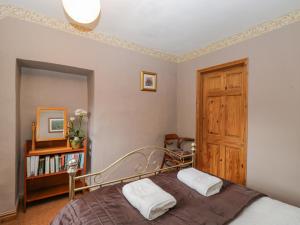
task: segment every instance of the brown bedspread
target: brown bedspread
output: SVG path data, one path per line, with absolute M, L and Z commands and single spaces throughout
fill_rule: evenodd
M 220 193 L 210 197 L 204 197 L 184 184 L 179 181 L 176 176 L 176 172 L 166 173 L 151 177 L 151 180 L 175 197 L 177 201 L 177 205 L 172 209 L 170 209 L 167 213 L 152 221 L 146 220 L 125 198 L 122 193 L 122 184 L 101 188 L 86 194 L 82 197 L 66 205 L 51 223 L 53 225 L 77 225 L 81 224 L 90 225 L 149 225 L 203 225 L 223 225 L 228 223 L 236 217 L 246 206 L 250 205 L 253 201 L 262 196 L 262 194 L 244 187 L 224 181 L 223 187 Z

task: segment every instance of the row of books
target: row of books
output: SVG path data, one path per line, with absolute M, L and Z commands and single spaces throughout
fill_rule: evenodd
M 78 161 L 78 167 L 83 169 L 84 165 L 84 153 L 76 153 L 74 154 L 66 154 L 50 156 L 51 155 L 43 156 L 33 156 L 27 157 L 27 177 L 36 176 L 52 173 L 56 173 L 62 171 L 66 171 L 67 169 L 67 165 L 70 160 L 74 158 Z

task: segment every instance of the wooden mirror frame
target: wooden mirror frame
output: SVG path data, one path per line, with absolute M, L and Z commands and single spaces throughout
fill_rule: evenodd
M 67 130 L 67 109 L 62 107 L 38 107 L 36 111 L 36 123 L 35 140 L 37 142 L 47 141 L 60 140 L 66 140 Z M 39 135 L 40 123 L 40 113 L 43 111 L 64 111 L 64 126 L 63 137 L 61 138 L 56 138 L 40 139 Z

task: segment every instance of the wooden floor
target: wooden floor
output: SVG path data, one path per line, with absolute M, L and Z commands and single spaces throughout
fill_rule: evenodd
M 49 224 L 62 207 L 66 205 L 68 201 L 68 197 L 65 195 L 66 196 L 62 196 L 36 202 L 37 203 L 32 203 L 27 209 L 26 213 L 23 213 L 23 211 L 21 208 L 19 211 L 16 219 L 0 223 L 2 225 L 49 225 Z

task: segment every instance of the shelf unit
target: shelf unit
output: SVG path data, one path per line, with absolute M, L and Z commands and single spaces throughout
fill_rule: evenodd
M 63 184 L 61 185 L 57 185 L 48 187 L 41 189 L 39 189 L 33 192 L 30 192 L 27 196 L 27 200 L 26 202 L 28 203 L 39 200 L 52 197 L 59 195 L 65 194 L 69 192 L 69 185 L 67 184 Z M 85 184 L 83 182 L 79 181 L 76 182 L 76 187 L 83 187 Z
M 27 177 L 27 157 L 35 156 L 60 155 L 65 154 L 84 153 L 84 159 L 83 168 L 78 169 L 77 175 L 81 175 L 86 174 L 87 145 L 87 141 L 84 141 L 83 148 L 74 149 L 66 147 L 66 140 L 57 140 L 38 142 L 36 144 L 36 149 L 32 151 L 32 141 L 28 140 L 25 145 L 24 164 L 24 198 L 23 207 L 25 212 L 28 204 L 35 201 L 59 195 L 65 194 L 69 192 L 69 177 L 67 171 L 65 170 L 53 173 Z M 76 187 L 81 187 L 85 185 L 85 183 L 79 180 L 76 183 Z
M 63 174 L 67 174 L 67 171 L 65 170 L 63 171 L 52 173 L 42 175 L 27 177 L 25 178 L 26 180 L 39 179 L 46 177 L 59 175 Z M 78 170 L 78 174 L 79 173 L 84 170 L 81 168 L 79 168 Z

